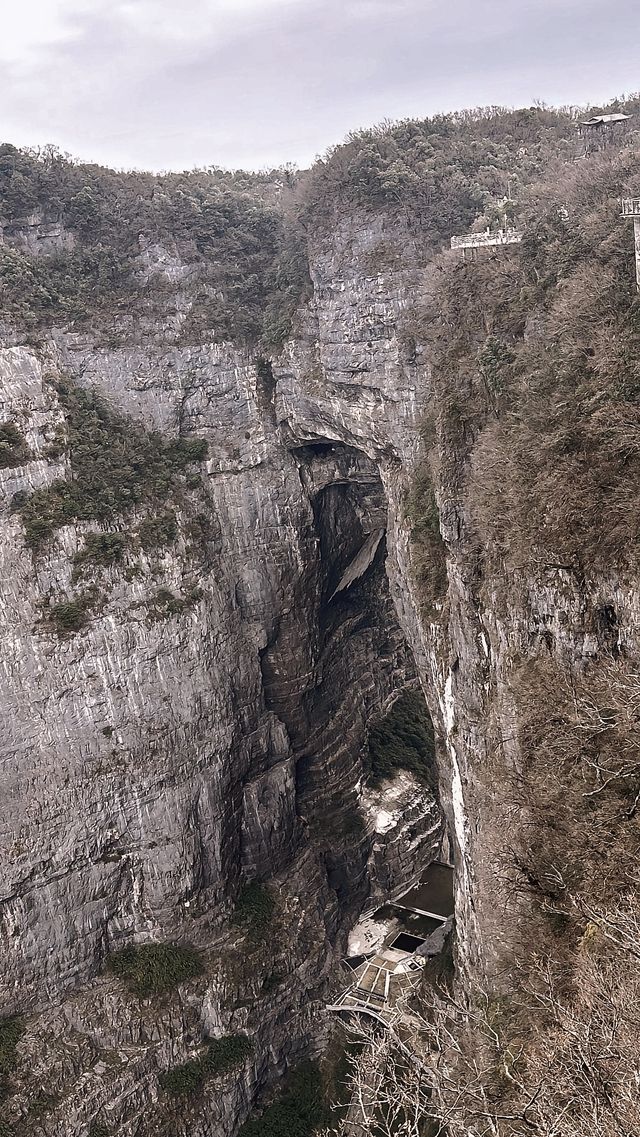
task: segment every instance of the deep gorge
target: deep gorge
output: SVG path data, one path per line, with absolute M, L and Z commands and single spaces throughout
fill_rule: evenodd
M 424 1115 L 460 1134 L 586 1136 L 592 1116 L 608 1137 L 612 1096 L 625 1100 L 627 1133 L 637 1107 L 624 1096 L 636 1062 L 611 1068 L 606 1042 L 616 999 L 633 1003 L 638 790 L 637 297 L 616 195 L 637 182 L 635 142 L 576 164 L 570 158 L 571 124 L 563 113 L 540 108 L 392 127 L 349 141 L 303 177 L 299 200 L 281 174 L 123 175 L 0 147 L 0 289 L 1 669 L 0 1093 L 1 1137 L 236 1137 L 306 1060 L 327 1061 L 337 1021 L 325 1010 L 345 980 L 340 964 L 356 920 L 413 882 L 433 860 L 455 863 L 456 926 L 447 987 L 423 985 L 412 1009 L 430 1023 L 411 1043 L 430 1080 Z M 423 693 L 434 734 L 427 776 L 371 780 L 369 738 L 404 695 Z M 452 233 L 489 222 L 502 199 L 505 170 L 516 180 L 523 244 L 466 262 L 445 248 Z M 576 1033 L 599 1049 L 583 1096 L 576 1094 Z M 39 208 L 26 214 L 6 189 L 16 171 L 37 187 Z M 428 1034 L 443 1014 L 450 1034 Z
M 50 1110 L 37 1120 L 42 1132 L 78 1132 L 95 1116 L 121 1131 L 235 1133 L 259 1089 L 266 1089 L 301 1058 L 320 1051 L 332 1027 L 324 1008 L 336 983 L 347 932 L 362 910 L 409 881 L 439 852 L 444 828 L 430 790 L 415 783 L 393 803 L 395 825 L 382 835 L 374 830 L 380 795 L 363 788 L 367 728 L 386 713 L 398 693 L 419 682 L 415 655 L 385 567 L 396 522 L 388 498 L 385 448 L 337 428 L 326 416 L 320 429 L 287 408 L 296 377 L 289 370 L 270 381 L 250 357 L 226 348 L 98 350 L 63 336 L 44 351 L 9 347 L 3 351 L 4 415 L 22 424 L 33 458 L 4 472 L 6 499 L 59 477 L 65 457 L 39 458 L 61 417 L 53 381 L 60 377 L 102 393 L 118 411 L 172 435 L 178 405 L 182 427 L 209 444 L 202 482 L 176 501 L 179 537 L 174 547 L 127 552 L 120 564 L 83 567 L 82 588 L 96 582 L 104 599 L 81 632 L 57 638 L 40 618 L 41 605 L 78 592 L 73 565 L 86 526 L 68 526 L 35 558 L 25 547 L 19 512 L 8 513 L 4 571 L 27 595 L 6 609 L 14 652 L 5 679 L 16 719 L 10 741 L 10 812 L 5 814 L 13 860 L 2 909 L 7 965 L 3 970 L 3 1007 L 27 1018 L 24 1040 L 51 1092 Z M 178 995 L 137 1004 L 104 969 L 108 956 L 126 944 L 179 941 L 202 951 L 206 976 L 188 982 Z M 185 1061 L 210 1033 L 252 1036 L 254 1053 L 222 1095 L 215 1086 L 180 1119 L 157 1087 L 158 1071 Z M 233 920 L 233 906 L 244 881 L 264 882 L 278 899 L 267 943 L 247 944 Z M 156 619 L 148 603 L 163 589 L 180 598 L 197 582 L 200 595 L 191 607 Z M 372 561 L 342 590 L 340 581 L 372 533 L 377 543 Z M 31 817 L 44 836 L 32 861 L 21 815 L 29 782 Z M 16 1115 L 33 1091 L 27 1079 L 9 1103 Z M 205 511 L 209 522 L 196 543 L 189 527 Z M 391 477 L 395 486 L 400 460 L 391 458 Z M 351 414 L 358 420 L 355 392 L 350 391 Z

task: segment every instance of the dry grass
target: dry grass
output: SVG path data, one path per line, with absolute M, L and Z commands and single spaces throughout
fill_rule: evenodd
M 441 469 L 439 494 L 453 494 L 467 525 L 466 542 L 474 542 L 488 568 L 498 559 L 513 570 L 555 560 L 588 571 L 612 564 L 636 568 L 640 520 L 636 504 L 640 486 L 640 302 L 635 289 L 632 234 L 619 217 L 618 196 L 633 180 L 634 156 L 624 153 L 590 162 L 588 171 L 565 166 L 552 182 L 530 191 L 526 205 L 526 237 L 521 248 L 466 264 L 447 253 L 434 268 L 432 293 L 422 314 L 422 332 L 433 367 L 440 415 L 436 424 L 436 461 Z

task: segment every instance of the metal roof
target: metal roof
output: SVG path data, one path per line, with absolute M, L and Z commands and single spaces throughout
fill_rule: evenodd
M 622 113 L 614 113 L 610 114 L 605 114 L 596 116 L 588 120 L 581 121 L 580 125 L 585 126 L 591 126 L 621 122 L 629 119 L 633 116 Z

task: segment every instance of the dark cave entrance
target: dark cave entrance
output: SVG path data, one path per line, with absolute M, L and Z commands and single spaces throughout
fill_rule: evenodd
M 361 786 L 371 775 L 368 736 L 406 695 L 422 704 L 425 725 L 431 734 L 429 782 L 434 789 L 437 784 L 430 717 L 419 688 L 412 651 L 402 630 L 390 592 L 386 568 L 387 549 L 386 536 L 388 503 L 376 464 L 360 451 L 326 439 L 294 449 L 301 479 L 311 503 L 318 550 L 317 591 L 317 655 L 316 680 L 307 701 L 308 732 L 301 744 L 296 769 L 298 802 L 301 814 L 311 820 L 315 838 L 323 846 L 326 871 L 340 910 L 359 915 L 366 903 L 370 886 L 368 861 L 372 838 L 360 808 Z M 383 771 L 379 784 L 401 764 L 402 759 Z

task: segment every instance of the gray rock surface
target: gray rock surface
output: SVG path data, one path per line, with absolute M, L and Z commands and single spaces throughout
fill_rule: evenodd
M 349 928 L 366 905 L 409 878 L 441 849 L 442 824 L 429 791 L 403 783 L 392 828 L 379 833 L 362 783 L 367 724 L 403 686 L 427 675 L 425 645 L 409 583 L 409 547 L 401 500 L 417 449 L 417 414 L 426 386 L 417 363 L 404 360 L 395 325 L 416 284 L 416 270 L 363 276 L 363 264 L 382 237 L 364 226 L 314 255 L 315 293 L 276 371 L 275 400 L 247 354 L 225 345 L 163 346 L 160 333 L 143 346 L 97 347 L 88 337 L 57 332 L 40 350 L 9 347 L 0 352 L 0 416 L 20 424 L 34 457 L 21 468 L 1 470 L 2 653 L 0 955 L 0 995 L 3 1011 L 27 1016 L 9 1117 L 48 1137 L 85 1135 L 91 1118 L 101 1115 L 124 1137 L 147 1134 L 232 1137 L 261 1088 L 273 1083 L 298 1057 L 322 1046 L 329 1025 L 324 1012 Z M 98 389 L 118 408 L 146 427 L 206 437 L 210 447 L 202 490 L 183 490 L 178 506 L 179 538 L 170 549 L 88 575 L 104 595 L 86 630 L 60 640 L 41 619 L 44 607 L 75 594 L 71 562 L 90 523 L 59 529 L 51 548 L 35 558 L 26 549 L 11 497 L 66 475 L 65 459 L 47 458 L 46 445 L 63 417 L 52 381 L 62 376 Z M 135 1001 L 104 968 L 107 954 L 127 944 L 168 940 L 188 941 L 204 951 L 207 973 L 164 1000 Z M 255 1050 L 243 1073 L 209 1085 L 200 1106 L 177 1111 L 158 1089 L 157 1071 L 191 1057 L 206 1036 L 242 1031 L 255 1038 Z M 266 881 L 278 901 L 274 929 L 257 948 L 247 944 L 231 918 L 242 878 Z M 193 605 L 163 621 L 147 618 L 147 604 L 161 587 L 183 596 L 194 585 L 201 591 Z M 367 572 L 342 593 L 331 595 L 369 533 L 387 529 Z M 24 1117 L 39 1084 L 56 1097 L 35 1124 Z M 199 544 L 189 538 L 189 522 L 203 512 L 210 522 Z M 176 271 L 171 254 L 146 249 L 148 262 Z

